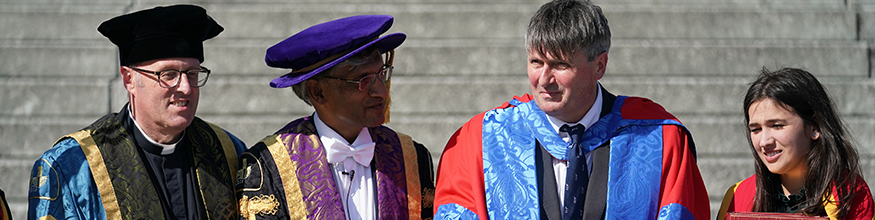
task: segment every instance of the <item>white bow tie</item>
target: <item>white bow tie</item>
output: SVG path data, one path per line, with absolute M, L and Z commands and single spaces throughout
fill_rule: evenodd
M 374 142 L 358 145 L 351 147 L 343 143 L 335 142 L 327 148 L 327 159 L 329 163 L 338 163 L 343 162 L 346 158 L 351 157 L 357 162 L 365 167 L 369 167 L 370 163 L 373 158 L 375 144 Z

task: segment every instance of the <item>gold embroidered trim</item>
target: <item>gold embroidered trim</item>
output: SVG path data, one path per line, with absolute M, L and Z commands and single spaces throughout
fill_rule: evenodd
M 42 188 L 40 187 L 44 186 L 47 181 L 47 176 L 43 176 L 43 168 L 42 166 L 38 166 L 38 171 L 37 176 L 31 178 L 31 185 L 37 185 L 37 188 Z
M 43 216 L 38 219 L 41 220 L 56 220 L 56 218 L 54 218 L 54 217 L 50 215 L 45 215 L 47 216 Z
M 245 217 L 248 219 L 256 219 L 256 214 L 261 216 L 268 215 L 275 215 L 278 210 L 279 205 L 280 205 L 275 196 L 272 194 L 268 196 L 266 195 L 260 195 L 249 198 L 245 195 L 241 198 L 239 203 L 240 215 Z
M 121 219 L 121 215 L 119 206 L 111 180 L 108 173 L 101 153 L 88 130 L 84 130 L 68 135 L 78 141 L 86 158 L 94 180 L 100 193 L 101 198 L 107 219 Z
M 230 177 L 234 180 L 236 177 L 238 164 L 237 163 L 237 154 L 236 147 L 228 134 L 220 127 L 208 122 L 202 121 L 209 126 L 218 139 L 227 162 L 229 169 Z M 206 182 L 202 178 L 208 177 L 209 173 L 202 177 L 200 172 L 204 169 L 198 168 L 194 171 L 199 182 L 199 188 L 202 200 L 205 207 L 211 207 L 207 202 L 213 200 L 211 197 L 208 201 L 207 195 L 204 191 L 205 187 L 212 187 L 208 185 L 200 185 Z M 219 211 L 215 214 L 221 215 L 222 210 L 208 210 L 206 214 L 207 219 L 213 219 L 211 211 Z M 237 185 L 232 185 L 232 191 L 237 192 L 234 188 Z M 230 203 L 236 200 L 236 198 L 231 198 Z M 236 193 L 229 195 L 232 197 L 236 197 Z M 232 210 L 233 210 L 233 207 L 227 207 Z
M 423 207 L 427 209 L 432 209 L 433 207 L 433 203 L 435 195 L 435 190 L 430 188 L 423 188 L 422 200 L 425 201 Z
M 246 167 L 241 167 L 241 169 L 237 171 L 236 183 L 234 184 L 238 185 L 242 184 L 245 180 L 247 178 L 248 178 L 251 172 L 252 167 L 251 165 L 247 165 L 248 163 L 248 158 L 241 158 L 242 162 L 241 165 L 246 165 Z
M 307 217 L 306 207 L 303 200 L 303 195 L 300 188 L 300 183 L 297 176 L 297 170 L 290 158 L 287 148 L 282 140 L 280 135 L 275 135 L 266 138 L 262 141 L 267 147 L 273 158 L 285 190 L 287 207 L 289 212 L 289 219 L 306 219 Z M 288 138 L 294 138 L 298 135 L 292 135 Z
M 225 130 L 218 126 L 208 122 L 203 121 L 210 126 L 218 138 L 223 148 L 226 159 L 229 166 L 230 173 L 231 177 L 236 177 L 237 170 L 238 166 L 237 161 L 237 152 L 236 147 L 230 137 L 225 131 Z
M 413 141 L 410 136 L 396 132 L 399 138 L 403 155 L 407 186 L 407 195 L 409 219 L 421 219 L 422 207 L 422 198 L 421 185 L 419 175 L 418 159 L 416 149 Z
M 39 158 L 53 171 L 49 172 L 55 174 L 55 179 L 54 177 L 55 183 L 56 193 L 53 197 L 39 196 L 33 196 L 28 199 L 40 199 L 52 201 L 56 200 L 60 193 L 60 182 L 59 184 L 60 179 L 57 172 L 51 164 L 45 158 Z M 38 170 L 38 177 L 31 177 L 31 190 L 39 190 L 48 180 L 48 175 L 42 176 L 43 167 L 39 165 Z M 36 189 L 32 188 L 36 182 L 38 185 Z
M 251 153 L 247 151 L 248 152 L 243 152 L 240 156 L 243 160 L 244 165 L 248 164 L 247 159 L 251 158 L 255 160 L 254 164 L 258 164 L 258 171 L 260 171 L 259 178 L 259 183 L 257 188 L 245 188 L 237 189 L 237 193 L 238 192 L 244 191 L 242 192 L 260 191 L 263 185 L 264 179 L 267 178 L 264 174 L 264 169 L 260 160 Z M 249 176 L 251 172 L 252 165 L 247 165 L 246 170 L 240 170 L 245 173 L 237 176 L 237 181 L 238 185 L 242 184 Z
M 209 207 L 208 202 L 209 201 L 206 194 L 204 192 L 204 185 L 200 185 L 200 184 L 204 184 L 202 178 L 200 174 L 202 169 L 198 168 L 196 168 L 195 173 L 196 179 L 197 179 L 199 183 L 197 184 L 199 185 L 198 189 L 200 193 L 201 197 L 202 200 L 205 207 Z M 211 219 L 211 215 L 210 211 L 213 211 L 208 208 L 206 214 L 207 219 Z

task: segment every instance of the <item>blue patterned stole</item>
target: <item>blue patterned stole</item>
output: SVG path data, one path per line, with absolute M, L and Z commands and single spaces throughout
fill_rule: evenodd
M 484 114 L 483 125 L 483 162 L 487 207 L 490 219 L 540 219 L 535 151 L 539 142 L 555 159 L 567 160 L 567 152 L 571 145 L 561 139 L 550 123 L 545 113 L 538 108 L 534 101 L 522 102 L 515 99 L 508 103 L 517 107 L 490 110 Z M 621 111 L 626 96 L 618 96 L 613 105 L 612 111 L 600 119 L 585 132 L 581 146 L 586 154 L 610 140 L 611 145 L 608 180 L 608 191 L 606 218 L 645 218 L 654 219 L 658 208 L 658 196 L 661 179 L 662 149 L 662 125 L 682 125 L 677 121 L 669 119 L 649 120 L 631 120 L 622 118 Z M 639 209 L 628 209 L 628 207 L 648 207 Z

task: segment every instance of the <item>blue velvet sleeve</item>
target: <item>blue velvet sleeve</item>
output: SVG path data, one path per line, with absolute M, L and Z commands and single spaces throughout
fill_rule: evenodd
M 244 152 L 247 148 L 244 142 L 226 130 L 226 134 L 229 136 L 233 143 L 234 143 L 237 155 L 238 156 Z
M 28 214 L 27 219 L 41 219 L 47 216 L 51 216 L 56 219 L 105 219 L 105 211 L 103 207 L 99 192 L 93 180 L 91 172 L 84 154 L 78 142 L 74 139 L 69 138 L 59 142 L 37 159 L 32 168 L 28 196 Z

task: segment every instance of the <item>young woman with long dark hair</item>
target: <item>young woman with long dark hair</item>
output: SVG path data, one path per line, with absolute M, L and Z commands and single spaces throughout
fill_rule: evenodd
M 868 186 L 861 175 L 858 156 L 851 139 L 832 102 L 823 87 L 813 75 L 801 69 L 786 68 L 776 71 L 764 70 L 748 90 L 744 100 L 745 121 L 749 130 L 748 134 L 749 146 L 755 158 L 755 175 L 732 186 L 727 192 L 717 218 L 721 219 L 729 212 L 772 212 L 799 213 L 809 216 L 827 216 L 831 219 L 873 219 L 873 199 Z

